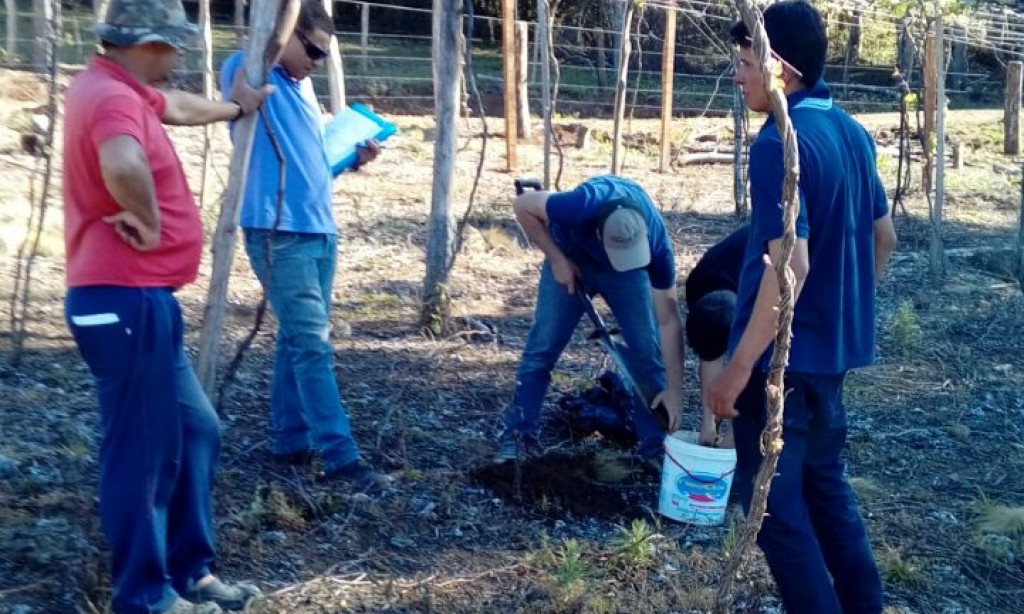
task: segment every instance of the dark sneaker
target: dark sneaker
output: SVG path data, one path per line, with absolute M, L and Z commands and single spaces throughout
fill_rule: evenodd
M 540 451 L 540 445 L 536 437 L 529 435 L 519 435 L 517 440 L 517 434 L 511 431 L 505 431 L 499 439 L 498 451 L 494 458 L 494 463 L 503 463 L 511 460 L 515 460 L 519 454 L 519 446 L 522 445 L 522 450 L 523 458 L 538 455 Z
M 311 465 L 314 459 L 314 451 L 308 448 L 296 452 L 280 454 L 272 453 L 271 458 L 275 464 L 291 466 L 307 466 Z
M 323 481 L 330 482 L 341 481 L 350 483 L 356 492 L 371 493 L 378 493 L 384 490 L 388 482 L 387 478 L 374 470 L 362 461 L 358 460 L 333 470 L 326 471 L 323 477 Z
M 162 611 L 161 614 L 221 614 L 225 611 L 215 603 L 193 603 L 178 596 L 169 609 Z
M 262 596 L 261 591 L 254 585 L 243 583 L 229 585 L 215 578 L 213 581 L 199 588 L 195 588 L 187 594 L 188 599 L 198 604 L 219 606 L 216 611 L 226 610 L 233 611 L 243 610 L 256 599 Z

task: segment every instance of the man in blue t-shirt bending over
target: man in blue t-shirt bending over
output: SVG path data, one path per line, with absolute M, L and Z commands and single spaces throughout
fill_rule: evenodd
M 791 263 L 797 282 L 791 353 L 785 375 L 784 445 L 768 500 L 768 510 L 758 541 L 775 579 L 787 612 L 823 614 L 882 612 L 882 586 L 870 544 L 851 489 L 845 478 L 841 455 L 846 439 L 846 415 L 842 400 L 843 382 L 848 370 L 872 363 L 875 334 L 875 287 L 896 244 L 884 189 L 877 175 L 874 143 L 863 127 L 835 105 L 821 77 L 828 43 L 820 14 L 807 2 L 790 0 L 770 5 L 763 14 L 774 60 L 779 62 L 790 114 L 797 135 L 800 159 L 798 239 Z M 783 147 L 763 84 L 761 66 L 753 52 L 747 27 L 738 22 L 730 32 L 740 57 L 736 79 L 751 110 L 770 114 L 750 150 L 751 227 L 739 286 L 736 315 L 729 345 L 730 360 L 709 390 L 709 405 L 719 418 L 734 418 L 737 455 L 736 488 L 745 507 L 749 510 L 754 476 L 760 462 L 759 435 L 765 423 L 766 403 L 765 384 L 770 345 L 776 333 L 779 292 L 775 271 L 765 266 L 764 257 L 780 259 L 782 236 Z
M 679 427 L 682 403 L 683 346 L 677 298 L 674 252 L 663 220 L 648 194 L 637 183 L 615 176 L 601 176 L 589 179 L 570 192 L 526 192 L 515 200 L 514 211 L 527 236 L 546 256 L 539 283 L 534 321 L 516 376 L 513 406 L 505 417 L 505 427 L 496 461 L 515 459 L 517 451 L 516 436 L 520 436 L 528 449 L 535 446 L 541 408 L 553 369 L 585 309 L 575 292 L 579 285 L 590 295 L 600 294 L 611 309 L 628 349 L 625 358 L 631 374 L 652 408 L 664 403 L 672 431 Z M 638 454 L 643 461 L 657 461 L 665 434 L 647 407 L 635 407 L 633 412 L 639 443 Z

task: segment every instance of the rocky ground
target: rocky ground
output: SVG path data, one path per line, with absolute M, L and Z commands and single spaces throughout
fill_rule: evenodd
M 725 526 L 705 528 L 674 523 L 657 515 L 657 483 L 624 465 L 606 443 L 569 439 L 553 410 L 542 439 L 555 452 L 523 475 L 527 494 L 520 503 L 511 496 L 510 476 L 488 466 L 501 413 L 508 406 L 513 372 L 530 320 L 539 253 L 526 247 L 507 206 L 513 175 L 503 172 L 503 141 L 491 138 L 465 244 L 452 275 L 451 294 L 460 331 L 436 340 L 418 331 L 434 131 L 431 117 L 399 117 L 400 132 L 377 164 L 338 179 L 334 203 L 342 237 L 333 323 L 338 377 L 364 455 L 393 479 L 389 491 L 376 499 L 317 482 L 314 471 L 284 470 L 270 463 L 265 430 L 274 322 L 257 337 L 223 403 L 224 448 L 216 495 L 221 575 L 257 581 L 269 595 L 254 612 L 677 612 L 708 612 L 740 517 L 733 509 Z M 911 194 L 895 218 L 902 245 L 880 290 L 880 364 L 850 376 L 845 395 L 851 412 L 849 466 L 885 580 L 889 614 L 1024 612 L 1024 371 L 1021 366 L 1024 297 L 1011 275 L 1020 191 L 1019 161 L 998 155 L 999 113 L 953 113 L 951 137 L 966 143 L 967 167 L 947 174 L 946 242 L 949 272 L 941 282 L 929 276 L 927 213 L 920 193 Z M 96 501 L 98 426 L 92 384 L 62 321 L 63 268 L 59 203 L 55 189 L 32 266 L 24 351 L 15 363 L 9 323 L 22 307 L 14 296 L 18 248 L 24 236 L 36 159 L 21 152 L 19 136 L 46 90 L 28 75 L 0 73 L 0 174 L 0 254 L 0 324 L 0 613 L 107 612 L 110 590 Z M 626 173 L 642 182 L 662 206 L 684 277 L 704 250 L 735 227 L 730 165 L 682 166 L 667 174 L 656 174 L 656 123 L 635 121 L 628 129 L 636 146 L 626 153 Z M 570 347 L 554 380 L 551 399 L 589 387 L 604 365 L 601 352 L 580 335 Z M 227 344 L 233 347 L 251 324 L 259 290 L 242 254 L 231 281 Z M 608 169 L 608 122 L 593 121 L 589 148 L 567 149 L 563 187 Z M 765 566 L 756 555 L 739 581 L 734 612 L 767 614 L 781 611 Z M 462 121 L 454 209 L 462 216 L 482 146 L 480 123 Z M 676 143 L 731 143 L 725 120 L 687 119 L 674 125 Z M 880 139 L 880 168 L 888 186 L 895 186 L 894 115 L 863 118 Z M 210 270 L 205 262 L 199 282 L 179 293 L 194 348 Z M 172 131 L 195 188 L 200 181 L 201 130 Z M 221 190 L 229 156 L 222 126 L 215 130 L 213 193 Z M 530 142 L 519 151 L 524 172 L 539 174 L 540 147 Z M 696 425 L 697 399 L 691 362 L 687 387 L 690 426 Z M 213 198 L 203 211 L 212 230 L 217 209 Z

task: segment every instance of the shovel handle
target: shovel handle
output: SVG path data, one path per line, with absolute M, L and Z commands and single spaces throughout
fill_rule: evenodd
M 517 179 L 513 182 L 517 196 L 523 194 L 527 188 L 538 191 L 543 190 L 543 186 L 539 180 L 523 178 L 524 179 Z

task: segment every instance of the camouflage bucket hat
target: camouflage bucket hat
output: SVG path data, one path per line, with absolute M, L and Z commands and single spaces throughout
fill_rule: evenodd
M 185 48 L 199 33 L 198 27 L 188 21 L 181 0 L 112 0 L 102 22 L 97 24 L 92 30 L 99 36 L 100 40 L 114 45 L 126 47 L 152 43 L 165 43 L 180 50 Z

